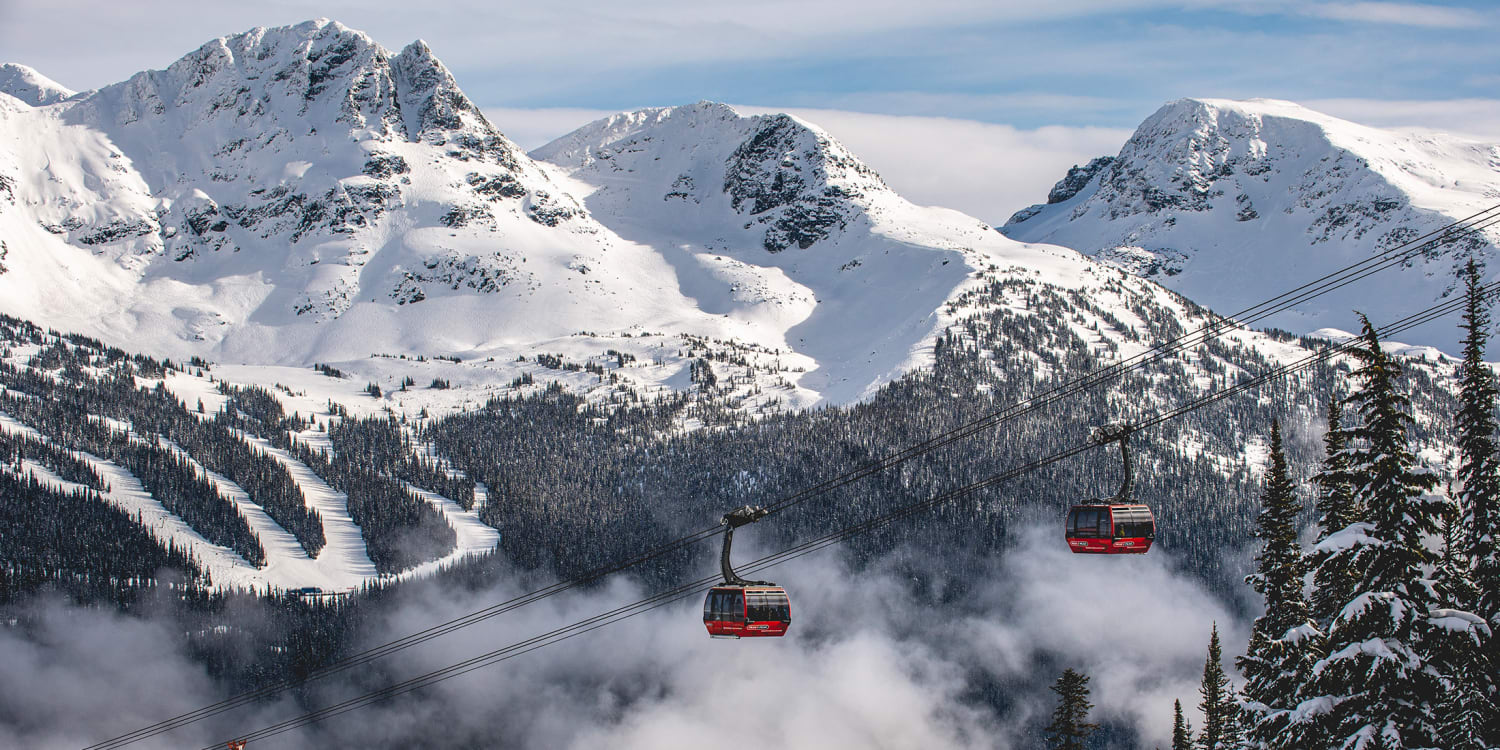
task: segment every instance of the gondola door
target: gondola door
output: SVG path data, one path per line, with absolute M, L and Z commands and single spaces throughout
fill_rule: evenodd
M 740 638 L 745 632 L 747 623 L 745 605 L 745 592 L 743 588 L 731 587 L 716 587 L 711 589 L 705 602 L 704 621 L 710 635 L 716 638 Z

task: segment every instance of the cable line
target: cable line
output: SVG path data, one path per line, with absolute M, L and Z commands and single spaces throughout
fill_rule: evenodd
M 1399 266 L 1457 240 L 1480 235 L 1481 231 L 1500 223 L 1500 204 L 1489 207 L 1228 316 L 1210 315 L 1210 323 L 1119 361 L 1089 372 L 1016 403 L 847 472 L 808 487 L 764 506 L 772 514 L 831 492 L 984 431 L 1143 368 L 1174 353 L 1202 344 L 1232 330 L 1245 329 L 1257 322 L 1392 267 Z M 675 539 L 638 555 L 600 567 L 568 580 L 557 582 L 320 667 L 299 678 L 287 678 L 89 746 L 83 750 L 113 750 L 365 664 L 566 591 L 584 586 L 620 571 L 717 536 L 723 529 L 718 524 Z
M 710 575 L 643 599 L 416 677 L 238 736 L 233 741 L 259 741 L 471 672 L 624 620 L 699 593 L 719 578 Z M 755 572 L 816 552 L 863 533 L 1103 446 L 1097 442 L 1088 441 L 922 501 L 902 506 L 875 517 L 762 558 L 742 567 L 747 572 Z M 1357 335 L 1344 342 L 1323 349 L 1177 407 L 1132 424 L 1132 431 L 1157 426 L 1209 405 L 1328 360 L 1364 343 Z M 1466 300 L 1457 297 L 1414 314 L 1381 329 L 1379 335 L 1386 338 L 1462 310 Z M 1481 288 L 1484 295 L 1500 290 L 1500 281 Z M 216 750 L 222 743 L 202 749 Z

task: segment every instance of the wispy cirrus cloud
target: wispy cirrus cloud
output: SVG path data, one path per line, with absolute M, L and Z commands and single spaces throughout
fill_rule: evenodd
M 1318 17 L 1335 20 L 1443 29 L 1462 29 L 1494 25 L 1494 17 L 1469 9 L 1426 4 L 1387 2 L 1336 2 L 1308 5 L 1301 12 Z
M 771 0 L 755 5 L 648 0 L 623 5 L 602 0 L 571 0 L 525 5 L 442 0 L 416 5 L 395 0 L 273 0 L 252 5 L 153 0 L 143 6 L 91 0 L 56 0 L 46 3 L 0 3 L 0 50 L 12 61 L 26 63 L 70 87 L 84 89 L 119 81 L 144 68 L 163 67 L 208 40 L 257 26 L 294 23 L 319 14 L 333 17 L 393 48 L 422 37 L 454 71 L 470 96 L 485 106 L 617 108 L 643 101 L 778 101 L 807 107 L 971 118 L 1033 127 L 1049 123 L 1131 125 L 1164 100 L 1181 96 L 1371 97 L 1472 96 L 1485 86 L 1472 72 L 1494 69 L 1497 57 L 1491 41 L 1477 30 L 1495 25 L 1497 15 L 1474 6 L 1349 0 L 1305 4 L 1286 0 L 1207 0 L 1186 6 L 1178 0 L 1076 0 L 1041 4 L 1019 0 L 937 0 L 919 5 L 896 0 Z

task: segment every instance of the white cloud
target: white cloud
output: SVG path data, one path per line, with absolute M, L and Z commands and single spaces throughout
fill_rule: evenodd
M 1226 654 L 1226 670 L 1233 674 L 1233 655 L 1241 652 L 1248 636 L 1224 605 L 1197 585 L 1172 573 L 1167 550 L 1159 549 L 1145 556 L 1109 557 L 1071 554 L 1055 529 L 1026 528 L 1015 551 L 1007 555 L 989 595 L 997 599 L 996 609 L 1012 612 L 1011 616 L 964 623 L 978 643 L 977 653 L 1024 654 L 1040 651 L 1070 655 L 1071 665 L 1089 675 L 1098 714 L 1133 725 L 1142 733 L 1142 746 L 1168 743 L 1173 698 L 1192 706 L 1212 626 L 1217 623 Z
M 1395 128 L 1421 128 L 1452 133 L 1500 143 L 1500 99 L 1408 100 L 1388 100 L 1353 98 L 1310 99 L 1302 103 L 1313 109 L 1369 126 Z
M 1132 131 L 1125 129 L 1053 126 L 1025 130 L 1007 125 L 952 118 L 885 115 L 829 109 L 785 108 L 735 105 L 744 114 L 789 112 L 823 128 L 879 172 L 893 190 L 916 203 L 957 209 L 998 226 L 1016 210 L 1044 200 L 1053 184 L 1064 176 L 1068 168 L 1102 155 L 1114 155 Z M 486 108 L 485 113 L 492 123 L 525 148 L 532 149 L 612 112 L 606 110 Z
M 1064 112 L 1077 121 L 1112 119 L 1114 115 L 1133 106 L 1132 102 L 1108 97 L 1076 95 L 1059 92 L 968 93 L 909 91 L 875 91 L 830 95 L 817 109 L 953 118 L 973 119 L 989 122 L 1003 122 Z
M 592 121 L 615 114 L 615 111 L 578 108 L 520 108 L 486 107 L 483 111 L 487 119 L 513 141 L 528 151 L 535 149 Z
M 1045 200 L 1050 189 L 1073 166 L 1098 156 L 1115 155 L 1132 131 L 1126 129 L 1056 126 L 1024 130 L 1008 125 L 949 118 L 882 115 L 837 110 L 792 108 L 786 111 L 822 127 L 880 173 L 894 190 L 915 203 L 953 208 L 999 226 L 1016 210 Z M 736 106 L 745 113 L 779 111 L 771 108 Z
M 1095 718 L 1135 727 L 1147 748 L 1166 739 L 1172 698 L 1192 704 L 1211 623 L 1217 621 L 1230 656 L 1245 637 L 1221 604 L 1192 581 L 1176 576 L 1165 553 L 1123 560 L 1071 555 L 1054 527 L 1019 529 L 1018 544 L 979 577 L 973 595 L 940 612 L 915 597 L 901 575 L 878 567 L 856 575 L 826 554 L 765 571 L 791 591 L 794 623 L 786 639 L 719 642 L 706 637 L 696 597 L 567 641 L 278 738 L 275 745 L 293 748 L 333 747 L 488 746 L 637 749 L 718 745 L 729 733 L 737 744 L 798 748 L 863 747 L 1015 750 L 1035 745 L 1018 731 L 1050 712 L 1056 699 L 1046 688 L 1065 666 L 1090 674 Z M 169 617 L 145 620 L 48 605 L 37 629 L 0 627 L 0 704 L 16 710 L 0 711 L 0 746 L 79 747 L 254 687 L 216 684 L 186 655 L 181 626 Z M 162 739 L 191 747 L 255 729 L 576 622 L 643 598 L 636 584 L 617 577 L 604 587 L 554 597 L 308 687 L 299 706 L 287 699 L 220 716 Z M 399 589 L 384 601 L 396 611 L 386 618 L 368 610 L 361 628 L 372 644 L 385 642 L 518 594 L 529 582 L 506 578 L 487 591 L 455 592 L 436 586 Z M 268 618 L 248 603 L 236 608 L 235 626 Z M 1004 690 L 1004 701 L 990 705 L 976 684 Z M 281 639 L 271 627 L 256 626 L 253 637 L 272 644 Z
M 1482 14 L 1466 9 L 1424 4 L 1385 2 L 1340 2 L 1315 4 L 1306 7 L 1304 12 L 1310 15 L 1335 20 L 1399 25 L 1429 28 L 1464 29 L 1491 25 L 1492 19 Z
M 1146 747 L 1168 739 L 1173 698 L 1192 705 L 1212 623 L 1218 622 L 1229 668 L 1246 634 L 1223 605 L 1194 582 L 1172 573 L 1171 558 L 1161 552 L 1127 559 L 1072 555 L 1054 528 L 1020 528 L 1017 544 L 983 577 L 970 601 L 941 618 L 914 598 L 896 574 L 878 568 L 856 576 L 826 556 L 807 557 L 763 572 L 789 588 L 794 625 L 787 638 L 776 641 L 716 641 L 705 637 L 696 598 L 441 685 L 430 693 L 389 704 L 363 720 L 331 722 L 323 739 L 342 746 L 408 737 L 419 727 L 441 722 L 454 745 L 483 734 L 502 705 L 513 732 L 491 738 L 530 747 L 593 748 L 604 742 L 621 750 L 722 744 L 726 709 L 766 720 L 735 723 L 736 744 L 786 747 L 1021 748 L 1033 745 L 1017 733 L 1023 724 L 1050 711 L 1056 699 L 1045 687 L 1067 666 L 1091 675 L 1095 716 L 1137 728 Z M 559 597 L 443 639 L 404 660 L 401 675 L 457 661 L 641 598 L 641 591 L 620 580 L 591 596 Z M 503 588 L 476 596 L 435 596 L 405 607 L 384 636 L 404 634 L 512 594 Z M 1001 713 L 971 697 L 974 678 L 1008 686 L 1009 708 Z M 743 558 L 754 558 L 759 551 L 746 547 Z M 1057 666 L 1039 674 L 1040 663 Z
M 96 608 L 82 609 L 47 600 L 20 616 L 28 622 L 0 621 L 0 727 L 0 748 L 81 747 L 189 710 L 218 698 L 216 688 L 201 665 L 195 663 L 184 653 L 181 630 L 174 631 L 169 621 L 119 616 Z

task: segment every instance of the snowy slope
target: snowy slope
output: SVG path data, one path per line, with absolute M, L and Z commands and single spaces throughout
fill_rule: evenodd
M 241 433 L 239 438 L 287 468 L 309 508 L 318 511 L 325 543 L 314 557 L 237 483 L 205 466 L 180 445 L 160 435 L 149 436 L 136 432 L 130 423 L 97 414 L 92 417 L 130 435 L 136 442 L 155 442 L 186 461 L 194 474 L 212 481 L 220 496 L 234 504 L 265 552 L 263 565 L 254 565 L 234 550 L 215 543 L 156 498 L 130 470 L 115 462 L 73 449 L 70 454 L 86 463 L 108 483 L 102 499 L 137 518 L 146 532 L 189 553 L 218 589 L 288 590 L 311 586 L 329 593 L 345 592 L 383 578 L 371 560 L 362 530 L 351 518 L 345 493 L 336 490 L 304 463 L 260 437 Z M 440 512 L 457 534 L 457 543 L 450 553 L 398 571 L 396 580 L 431 575 L 468 556 L 495 550 L 500 540 L 499 531 L 483 523 L 475 510 L 463 510 L 456 502 L 433 492 L 412 487 L 416 494 Z M 226 403 L 216 372 L 193 369 L 167 370 L 158 378 L 139 378 L 136 384 L 149 390 L 160 385 L 186 403 L 203 403 L 206 410 L 193 417 L 208 420 Z M 274 390 L 288 408 L 315 419 L 325 428 L 339 420 L 329 406 L 348 398 L 352 406 L 340 412 L 364 417 L 376 413 L 367 400 L 349 399 L 353 392 L 336 387 L 341 381 L 317 375 L 308 380 L 333 386 L 297 398 L 285 389 Z M 26 369 L 43 347 L 57 345 L 58 337 L 39 334 L 34 341 L 0 335 L 0 365 Z M 240 382 L 261 381 L 270 389 L 273 377 L 297 383 L 283 367 L 225 368 L 248 376 Z M 0 409 L 0 435 L 13 434 L 53 443 L 53 440 Z M 79 488 L 38 463 L 25 461 L 22 470 L 65 492 Z M 296 433 L 297 440 L 329 448 L 326 431 L 310 430 Z
M 30 71 L 14 66 L 7 87 L 29 98 L 0 97 L 0 311 L 149 354 L 297 370 L 322 361 L 349 373 L 348 391 L 376 382 L 384 393 L 371 405 L 410 414 L 472 408 L 492 397 L 554 382 L 599 396 L 691 389 L 732 409 L 754 412 L 861 400 L 897 376 L 930 363 L 933 339 L 955 322 L 952 302 L 978 285 L 1022 277 L 1073 290 L 1094 265 L 1070 250 L 1015 241 L 958 212 L 914 206 L 890 190 L 873 169 L 816 126 L 785 115 L 747 117 L 712 102 L 624 113 L 590 124 L 528 156 L 481 115 L 425 43 L 415 42 L 396 54 L 336 22 L 320 20 L 217 38 L 169 67 L 75 96 Z M 1306 263 L 1308 239 L 1284 223 L 1256 223 L 1282 256 L 1223 233 L 1225 191 L 1241 182 L 1261 216 L 1271 216 L 1288 185 L 1314 179 L 1302 163 L 1322 164 L 1328 132 L 1373 139 L 1382 132 L 1257 114 L 1266 136 L 1243 148 L 1216 134 L 1231 105 L 1191 103 L 1166 108 L 1114 164 L 1121 178 L 1082 173 L 1054 206 L 1013 227 L 1119 260 L 1130 253 L 1077 240 L 1087 227 L 1119 228 L 1166 259 L 1174 251 L 1141 238 L 1212 238 L 1169 283 L 1222 309 L 1301 283 L 1323 267 L 1402 231 L 1390 216 L 1412 212 L 1412 226 L 1441 221 L 1434 209 L 1459 183 L 1474 196 L 1492 189 L 1479 172 L 1448 169 L 1475 156 L 1459 148 L 1399 192 L 1422 201 L 1353 223 L 1328 212 L 1388 183 L 1374 167 L 1325 165 L 1321 202 L 1290 210 L 1325 230 L 1317 263 Z M 1332 300 L 1283 327 L 1351 329 L 1348 300 Z M 1425 286 L 1405 280 L 1383 298 L 1423 303 L 1447 286 L 1447 264 L 1433 263 Z M 396 387 L 407 378 L 457 387 L 415 391 Z M 1168 156 L 1198 164 L 1179 180 Z M 1296 154 L 1266 146 L 1296 140 L 1281 131 L 1300 133 Z
M 723 316 L 741 337 L 772 348 L 787 347 L 817 363 L 795 383 L 837 403 L 855 400 L 920 362 L 914 353 L 938 330 L 938 309 L 965 286 L 979 269 L 995 263 L 1047 264 L 1054 252 L 996 239 L 982 222 L 956 212 L 915 206 L 891 191 L 874 171 L 818 127 L 787 115 L 744 117 L 725 104 L 704 103 L 623 113 L 590 124 L 531 153 L 561 169 L 594 218 L 624 239 L 655 247 L 672 265 L 683 291 L 705 311 Z
M 219 38 L 167 67 L 85 94 L 0 98 L 0 311 L 151 354 L 232 363 L 302 366 L 327 361 L 374 381 L 384 369 L 358 366 L 373 355 L 458 358 L 468 366 L 453 378 L 489 388 L 538 369 L 511 363 L 580 363 L 543 369 L 571 386 L 596 386 L 607 378 L 567 374 L 614 361 L 608 384 L 641 390 L 694 388 L 690 364 L 716 370 L 715 394 L 741 409 L 783 408 L 854 401 L 926 360 L 944 305 L 988 265 L 1028 264 L 1057 254 L 1007 241 L 970 216 L 913 206 L 889 190 L 875 173 L 823 131 L 788 116 L 745 117 L 714 103 L 630 113 L 591 125 L 537 153 L 557 163 L 542 163 L 521 152 L 481 115 L 424 43 L 392 54 L 358 31 L 321 20 Z M 39 76 L 22 71 L 11 88 L 52 92 Z
M 327 20 L 255 31 L 212 41 L 173 65 L 61 103 L 35 107 L 11 98 L 0 102 L 0 217 L 8 247 L 0 288 L 5 311 L 173 356 L 197 353 L 238 361 L 299 363 L 389 351 L 456 351 L 577 332 L 583 324 L 613 318 L 621 325 L 706 319 L 670 287 L 670 271 L 649 251 L 621 243 L 595 224 L 467 100 L 443 66 L 420 41 L 394 55 L 359 33 Z M 578 266 L 611 269 L 586 279 Z
M 1288 102 L 1269 100 L 1234 101 L 1185 99 L 1169 103 L 1145 121 L 1118 154 L 1073 169 L 1053 190 L 1047 203 L 1019 211 L 1001 231 L 1016 239 L 1065 245 L 1160 282 L 1202 304 L 1229 313 L 1500 202 L 1500 146 L 1440 134 L 1387 131 L 1339 120 Z M 1500 240 L 1500 230 L 1490 229 L 1485 238 L 1363 282 L 1269 322 L 1302 333 L 1326 327 L 1358 330 L 1351 310 L 1359 309 L 1378 319 L 1391 319 L 1427 306 L 1452 288 L 1457 255 L 1473 247 L 1489 257 Z M 1456 351 L 1457 330 L 1444 322 L 1407 335 L 1413 341 Z

